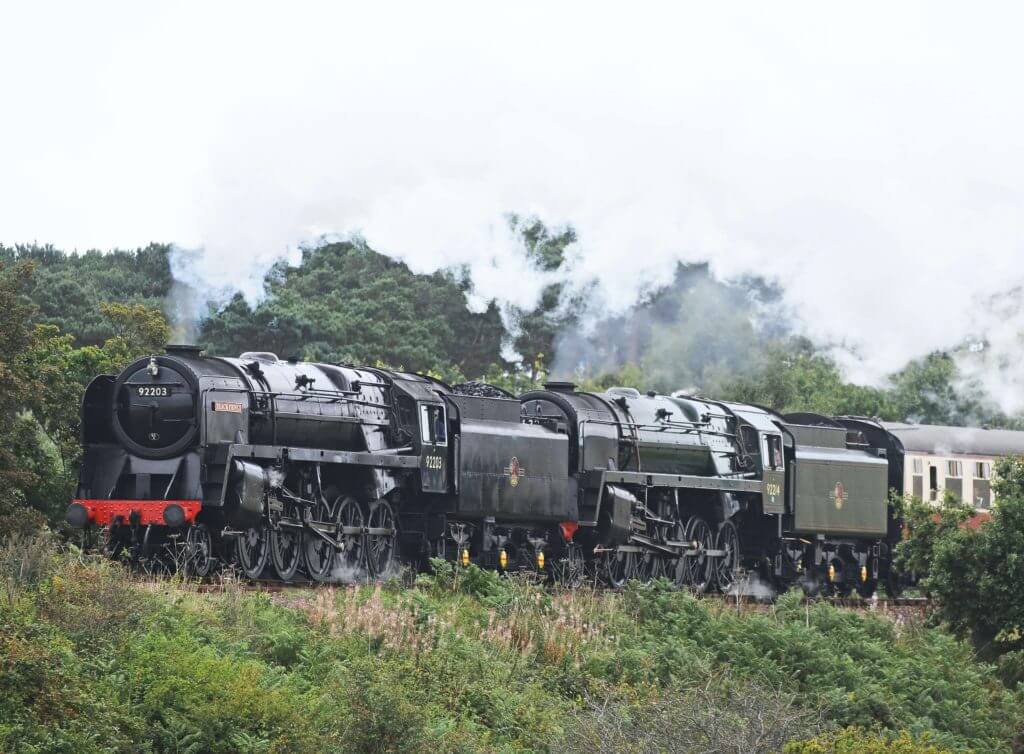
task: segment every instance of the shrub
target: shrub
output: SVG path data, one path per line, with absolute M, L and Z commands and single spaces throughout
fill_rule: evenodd
M 1000 494 L 991 519 L 977 529 L 959 528 L 947 532 L 935 543 L 933 561 L 927 584 L 939 603 L 938 615 L 960 637 L 970 637 L 984 656 L 995 657 L 1002 653 L 1024 649 L 1024 458 L 1007 458 L 996 464 L 998 480 L 995 484 Z
M 626 593 L 626 606 L 638 616 L 637 634 L 619 645 L 613 668 L 633 685 L 648 683 L 666 685 L 693 674 L 704 663 L 732 669 L 733 673 L 794 692 L 799 703 L 810 707 L 824 705 L 829 720 L 838 725 L 871 728 L 930 730 L 942 745 L 986 751 L 1002 751 L 1015 733 L 1024 727 L 1024 695 L 1007 691 L 997 680 L 993 667 L 977 664 L 970 647 L 939 630 L 910 627 L 898 633 L 892 623 L 882 618 L 838 609 L 826 604 L 802 605 L 797 597 L 783 597 L 772 612 L 743 613 L 656 586 L 634 587 Z
M 928 737 L 917 738 L 905 731 L 895 734 L 868 732 L 852 728 L 848 728 L 836 733 L 830 733 L 811 740 L 788 743 L 783 749 L 783 754 L 951 754 L 951 750 L 932 743 Z
M 946 537 L 955 532 L 973 515 L 974 509 L 964 503 L 956 495 L 946 494 L 937 508 L 934 504 L 912 497 L 899 498 L 894 501 L 904 520 L 909 536 L 897 545 L 898 566 L 903 572 L 916 574 L 926 589 L 931 571 L 937 545 Z
M 12 534 L 32 538 L 45 528 L 47 522 L 45 515 L 26 505 L 26 497 L 23 490 L 14 488 L 5 490 L 5 499 L 0 500 L 0 538 L 5 539 Z
M 431 588 L 437 593 L 453 592 L 475 597 L 492 606 L 506 605 L 512 596 L 510 578 L 493 571 L 481 569 L 473 563 L 463 568 L 441 558 L 432 558 L 430 562 L 432 574 L 421 576 L 418 582 L 421 586 Z
M 347 752 L 659 750 L 778 751 L 787 736 L 810 748 L 796 752 L 843 752 L 847 741 L 900 742 L 898 731 L 913 731 L 912 744 L 1002 753 L 1024 725 L 1024 692 L 1011 692 L 1001 684 L 995 667 L 976 662 L 970 647 L 940 629 L 906 625 L 784 595 L 773 608 L 752 608 L 699 599 L 661 583 L 631 586 L 622 593 L 585 590 L 562 592 L 468 568 L 436 572 L 404 592 L 369 586 L 253 594 L 231 586 L 219 593 L 202 593 L 171 581 L 157 588 L 136 581 L 115 564 L 57 556 L 47 577 L 18 585 L 15 600 L 0 603 L 0 751 L 244 751 Z M 829 726 L 856 727 L 846 738 L 824 736 Z M 1013 656 L 998 671 L 1013 674 Z
M 307 702 L 304 689 L 257 660 L 243 658 L 200 640 L 190 632 L 158 629 L 133 637 L 113 670 L 124 677 L 124 700 L 128 711 L 143 722 L 158 751 L 177 751 L 187 743 L 195 751 L 209 752 L 264 751 L 317 751 L 316 738 L 304 713 Z
M 821 729 L 820 712 L 800 707 L 791 693 L 734 678 L 726 673 L 714 676 L 703 684 L 649 699 L 590 701 L 571 721 L 564 747 L 565 752 L 636 752 L 688 753 L 697 751 L 709 754 L 766 754 L 779 751 L 785 743 L 793 738 L 812 735 Z
M 1024 682 L 1024 650 L 1016 650 L 1002 655 L 999 659 L 998 665 L 1000 677 L 1007 686 L 1012 689 L 1017 687 Z
M 73 557 L 65 557 L 49 580 L 40 587 L 37 603 L 42 618 L 60 629 L 75 642 L 92 648 L 101 643 L 117 643 L 126 633 L 140 625 L 146 612 L 154 609 L 154 598 L 135 586 L 126 571 L 117 564 L 102 560 L 81 561 Z
M 76 654 L 69 642 L 44 624 L 36 624 L 24 613 L 15 614 L 9 611 L 0 615 L 0 752 L 65 752 L 72 754 L 91 752 L 130 751 L 133 739 L 143 736 L 137 721 L 119 702 L 117 687 L 119 679 L 116 674 L 106 674 L 110 667 L 104 662 Z
M 0 576 L 8 603 L 12 603 L 19 592 L 28 589 L 33 589 L 49 575 L 53 568 L 54 554 L 52 538 L 47 533 L 38 533 L 31 535 L 16 533 L 4 538 L 0 543 Z

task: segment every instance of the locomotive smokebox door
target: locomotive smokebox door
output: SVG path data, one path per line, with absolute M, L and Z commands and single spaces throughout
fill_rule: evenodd
M 448 471 L 448 452 L 449 444 L 446 408 L 443 404 L 420 403 L 418 415 L 421 449 L 420 453 L 421 463 L 421 484 L 423 492 L 447 493 Z

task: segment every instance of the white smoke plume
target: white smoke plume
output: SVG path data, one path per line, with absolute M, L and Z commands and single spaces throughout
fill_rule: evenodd
M 237 291 L 242 291 L 254 299 L 259 295 L 259 289 L 251 286 L 244 287 L 235 282 L 217 282 L 215 277 L 203 274 L 203 268 L 206 257 L 202 249 L 187 249 L 172 244 L 169 256 L 170 270 L 174 281 L 165 303 L 165 310 L 171 329 L 171 341 L 178 343 L 194 343 L 198 335 L 200 325 L 210 312 L 210 308 L 226 301 Z
M 748 572 L 739 578 L 727 592 L 728 596 L 736 598 L 748 598 L 758 602 L 773 602 L 778 595 L 778 591 L 774 584 L 754 572 Z
M 623 310 L 645 287 L 669 281 L 677 261 L 706 261 L 723 280 L 754 274 L 779 283 L 798 330 L 834 350 L 852 380 L 871 382 L 930 350 L 984 344 L 964 361 L 1009 410 L 1021 407 L 1022 361 L 1020 357 L 1024 165 L 1024 96 L 1018 81 L 1024 54 L 1017 38 L 1024 10 L 1018 4 L 870 3 L 850 7 L 806 2 L 646 5 L 526 2 L 498 9 L 484 4 L 327 4 L 287 8 L 238 3 L 43 7 L 16 3 L 0 12 L 0 67 L 20 73 L 0 80 L 1 101 L 26 116 L 0 120 L 0 242 L 41 241 L 67 248 L 130 246 L 162 239 L 206 251 L 186 282 L 236 287 L 258 296 L 260 275 L 274 260 L 325 234 L 361 234 L 371 247 L 402 258 L 418 271 L 469 264 L 480 296 L 529 306 L 544 281 L 525 268 L 506 231 L 508 211 L 578 230 L 578 275 L 597 280 L 604 310 Z
M 991 396 L 1005 412 L 1015 414 L 1024 411 L 1024 368 L 1021 364 L 1021 358 L 1024 353 L 1024 296 L 1019 285 L 992 296 L 979 297 L 970 320 L 972 331 L 956 354 L 957 364 L 965 381 L 979 386 L 984 393 Z

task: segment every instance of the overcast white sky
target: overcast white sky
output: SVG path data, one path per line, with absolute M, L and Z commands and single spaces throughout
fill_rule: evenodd
M 254 285 L 238 277 L 236 259 L 269 260 L 322 233 L 362 232 L 373 247 L 404 258 L 419 271 L 467 261 L 483 294 L 528 302 L 537 281 L 517 282 L 501 215 L 516 211 L 578 228 L 581 271 L 602 280 L 609 307 L 626 306 L 642 284 L 669 278 L 675 260 L 708 260 L 722 277 L 752 272 L 780 280 L 808 335 L 856 350 L 849 374 L 864 380 L 901 366 L 908 357 L 989 333 L 1005 363 L 999 387 L 1010 399 L 1024 394 L 1020 362 L 1024 268 L 1024 124 L 1022 7 L 1014 3 L 421 3 L 130 3 L 10 3 L 0 7 L 0 243 L 48 242 L 65 249 L 133 247 L 157 240 L 207 249 L 202 272 L 214 281 Z M 998 314 L 982 302 L 998 293 Z

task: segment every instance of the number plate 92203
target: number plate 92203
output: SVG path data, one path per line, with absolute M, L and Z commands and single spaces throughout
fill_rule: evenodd
M 168 397 L 170 394 L 170 389 L 166 386 L 139 386 L 137 389 L 137 394 L 141 397 Z

